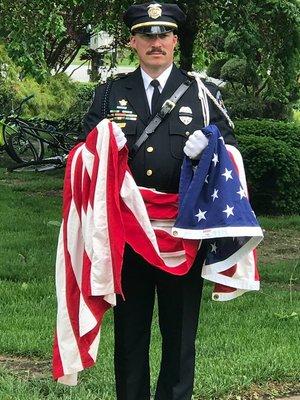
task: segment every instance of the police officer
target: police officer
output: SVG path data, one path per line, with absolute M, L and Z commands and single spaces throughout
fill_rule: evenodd
M 185 15 L 176 4 L 168 4 L 148 3 L 130 6 L 124 16 L 124 21 L 131 31 L 130 45 L 136 51 L 140 64 L 139 68 L 126 76 L 97 87 L 93 102 L 84 120 L 85 136 L 102 119 L 106 117 L 113 121 L 115 137 L 119 150 L 126 144 L 131 151 L 147 126 L 161 110 L 164 104 L 184 82 L 189 82 L 188 87 L 175 106 L 133 154 L 130 161 L 130 166 L 134 179 L 138 185 L 169 193 L 178 193 L 181 164 L 185 154 L 194 160 L 195 165 L 208 142 L 201 130 L 205 123 L 202 105 L 198 95 L 199 89 L 195 80 L 173 64 L 174 52 L 178 39 L 176 33 L 178 28 L 185 20 Z M 125 300 L 118 298 L 114 310 L 115 332 L 115 369 L 117 400 L 150 400 L 150 392 L 149 349 L 153 308 L 156 292 L 158 301 L 159 325 L 162 337 L 162 358 L 155 396 L 155 400 L 191 400 L 193 388 L 195 357 L 195 343 L 202 288 L 201 267 L 203 263 L 204 252 L 201 248 L 192 269 L 184 276 L 175 276 L 162 271 L 150 265 L 128 246 L 125 251 L 122 274 L 122 284 Z M 208 100 L 210 122 L 218 126 L 227 144 L 235 144 L 233 133 L 224 114 L 216 104 L 219 99 L 218 89 L 214 84 L 203 82 L 212 95 Z

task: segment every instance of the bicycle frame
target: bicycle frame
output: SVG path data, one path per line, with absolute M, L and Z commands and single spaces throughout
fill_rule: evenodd
M 18 163 L 23 164 L 27 162 L 41 162 L 46 154 L 49 158 L 49 153 L 53 158 L 58 157 L 64 159 L 76 142 L 78 137 L 75 133 L 69 132 L 63 132 L 57 129 L 55 121 L 46 121 L 33 122 L 19 117 L 23 104 L 34 96 L 27 96 L 16 109 L 11 111 L 9 115 L 0 115 L 0 127 L 3 136 L 4 148 L 11 158 Z
M 11 119 L 12 122 L 14 122 L 24 129 L 25 132 L 32 137 L 38 139 L 49 146 L 54 148 L 58 148 L 62 150 L 67 153 L 69 152 L 70 148 L 63 143 L 66 137 L 66 133 L 56 130 L 56 127 L 52 132 L 48 129 L 38 127 L 20 118 L 16 119 Z M 48 135 L 51 139 L 47 139 L 41 135 L 42 133 Z M 75 145 L 76 139 L 72 139 Z

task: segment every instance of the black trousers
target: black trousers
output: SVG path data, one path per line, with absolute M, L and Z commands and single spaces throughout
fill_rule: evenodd
M 125 297 L 125 302 L 119 295 L 114 310 L 115 336 L 115 371 L 117 400 L 150 400 L 150 392 L 149 350 L 152 318 L 156 291 L 158 300 L 159 325 L 162 337 L 162 355 L 161 364 L 155 397 L 155 400 L 190 400 L 192 395 L 194 379 L 195 355 L 195 343 L 203 282 L 201 275 L 201 267 L 203 263 L 203 256 L 199 253 L 195 262 L 189 273 L 183 276 L 175 276 L 164 272 L 150 265 L 129 247 L 126 247 L 122 275 L 122 285 Z

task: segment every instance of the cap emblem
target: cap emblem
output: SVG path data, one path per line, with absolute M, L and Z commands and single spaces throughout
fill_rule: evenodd
M 162 13 L 161 5 L 159 4 L 150 4 L 148 7 L 148 13 L 149 17 L 153 19 L 157 19 L 157 18 L 161 17 Z

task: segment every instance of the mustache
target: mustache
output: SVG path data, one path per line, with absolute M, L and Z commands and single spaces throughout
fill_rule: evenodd
M 162 49 L 159 47 L 153 47 L 145 53 L 147 54 L 145 55 L 150 55 L 154 53 L 159 53 L 163 55 L 166 55 L 166 52 Z

